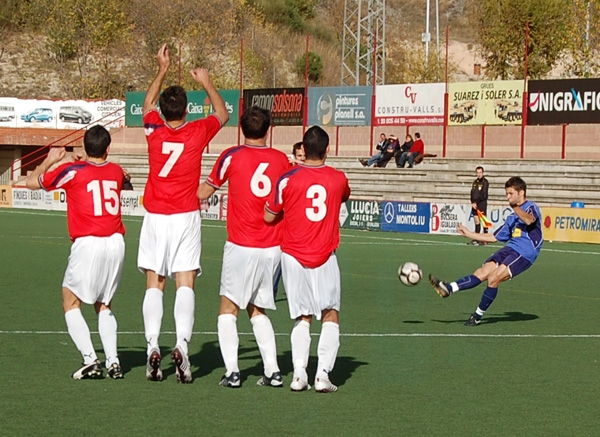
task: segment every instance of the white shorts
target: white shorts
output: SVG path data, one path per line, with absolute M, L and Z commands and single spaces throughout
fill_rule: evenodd
M 83 302 L 87 304 L 92 304 L 99 302 L 109 305 L 118 287 L 122 274 L 125 250 L 124 240 L 122 234 L 116 233 L 109 237 L 101 237 L 89 236 L 77 238 L 72 245 L 62 286 L 67 288 Z
M 177 272 L 197 271 L 197 276 L 201 274 L 200 262 L 201 248 L 201 219 L 199 210 L 190 212 L 168 215 L 149 213 L 145 214 L 141 230 L 138 255 L 138 267 L 143 273 L 150 270 L 161 276 L 168 276 L 174 279 Z
M 279 265 L 281 256 L 281 251 L 279 246 L 267 248 L 256 248 L 240 246 L 228 241 L 226 241 L 224 249 L 220 289 L 220 295 L 226 297 L 233 302 L 241 309 L 245 309 L 249 303 L 263 309 L 276 309 L 273 291 L 273 281 Z
M 301 316 L 313 315 L 320 321 L 322 311 L 329 309 L 340 310 L 341 298 L 341 285 L 340 272 L 335 253 L 332 253 L 328 260 L 322 265 L 316 268 L 307 268 L 303 266 L 291 255 L 282 252 L 281 260 L 283 279 L 291 318 L 296 319 Z

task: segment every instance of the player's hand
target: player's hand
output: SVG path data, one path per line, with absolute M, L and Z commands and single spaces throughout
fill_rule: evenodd
M 56 163 L 60 161 L 65 157 L 66 153 L 66 151 L 64 147 L 51 147 L 47 156 L 47 160 L 52 164 Z
M 468 232 L 468 228 L 462 224 L 460 222 L 457 227 L 457 232 L 462 235 L 465 236 L 466 236 L 466 232 Z
M 190 73 L 195 81 L 204 87 L 207 84 L 211 83 L 209 75 L 207 69 L 203 68 L 195 68 L 194 70 L 190 71 Z
M 166 70 L 169 68 L 170 64 L 170 59 L 168 46 L 167 44 L 163 44 L 160 48 L 157 55 L 159 66 L 162 70 Z

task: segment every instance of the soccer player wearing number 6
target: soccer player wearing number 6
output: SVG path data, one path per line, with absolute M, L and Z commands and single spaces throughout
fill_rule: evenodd
M 282 261 L 283 280 L 287 294 L 290 316 L 295 322 L 291 335 L 291 343 L 294 374 L 290 387 L 292 391 L 301 391 L 310 389 L 306 370 L 308 363 L 311 339 L 310 326 L 313 316 L 322 321 L 321 332 L 318 347 L 318 364 L 314 385 L 317 392 L 334 392 L 338 388 L 330 382 L 329 374 L 333 369 L 339 347 L 339 316 L 341 296 L 341 286 L 340 273 L 335 252 L 340 242 L 339 223 L 340 205 L 349 198 L 350 188 L 345 173 L 324 165 L 329 148 L 329 137 L 321 127 L 311 127 L 302 138 L 306 160 L 281 176 L 273 193 L 265 207 L 264 219 L 268 222 L 274 222 L 283 212 Z
M 168 87 L 160 96 L 160 108 L 165 121 L 161 117 L 156 107 L 161 87 L 170 65 L 168 48 L 166 44 L 160 48 L 157 56 L 159 69 L 146 94 L 143 105 L 143 121 L 148 144 L 149 174 L 144 195 L 144 205 L 147 211 L 141 229 L 138 257 L 138 267 L 146 276 L 146 291 L 143 303 L 143 312 L 148 359 L 146 373 L 147 380 L 158 381 L 162 380 L 161 355 L 158 342 L 163 314 L 163 295 L 167 275 L 175 280 L 177 289 L 174 307 L 174 316 L 176 328 L 176 344 L 171 354 L 176 369 L 177 381 L 188 384 L 192 379 L 188 354 L 188 345 L 193 331 L 195 304 L 194 287 L 195 277 L 201 273 L 200 264 L 201 240 L 200 205 L 196 194 L 199 186 L 202 154 L 209 142 L 230 118 L 223 100 L 213 85 L 206 70 L 201 67 L 191 71 L 192 78 L 204 88 L 215 112 L 204 119 L 186 123 L 187 99 L 185 90 L 179 86 Z
M 279 265 L 281 256 L 279 225 L 266 223 L 263 219 L 265 201 L 272 192 L 278 177 L 290 167 L 288 158 L 283 152 L 270 148 L 266 144 L 270 123 L 270 115 L 267 110 L 254 106 L 245 110 L 241 118 L 241 126 L 245 139 L 245 144 L 226 149 L 218 158 L 206 182 L 202 183 L 197 195 L 202 201 L 208 198 L 228 180 L 228 211 L 227 224 L 228 236 L 224 249 L 220 290 L 221 300 L 217 326 L 219 343 L 226 370 L 220 384 L 226 387 L 235 388 L 241 386 L 240 371 L 238 365 L 238 344 L 237 319 L 240 309 L 247 310 L 264 366 L 263 377 L 259 379 L 258 385 L 281 387 L 283 382 L 277 360 L 275 334 L 270 320 L 265 313 L 265 309 L 275 309 L 273 290 L 273 280 Z
M 26 184 L 29 189 L 43 189 L 49 191 L 61 188 L 67 193 L 67 219 L 70 238 L 73 242 L 62 286 L 63 306 L 68 332 L 83 358 L 83 366 L 71 375 L 75 379 L 103 378 L 101 365 L 94 350 L 88 326 L 81 312 L 81 302 L 93 305 L 98 316 L 98 328 L 106 359 L 105 364 L 110 378 L 121 379 L 123 375 L 117 355 L 117 322 L 111 310 L 111 301 L 118 287 L 122 272 L 125 248 L 123 237 L 125 231 L 121 218 L 120 199 L 123 177 L 122 167 L 107 161 L 111 137 L 107 130 L 101 126 L 96 125 L 87 130 L 84 136 L 86 159 L 67 162 L 50 171 L 50 167 L 63 159 L 67 155 L 64 148 L 51 148 L 45 160 L 27 177 Z

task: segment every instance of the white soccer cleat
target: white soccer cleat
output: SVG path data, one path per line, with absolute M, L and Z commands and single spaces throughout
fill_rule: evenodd
M 85 364 L 79 369 L 72 374 L 72 378 L 76 380 L 87 379 L 99 379 L 103 378 L 102 368 L 99 360 L 95 360 L 95 361 L 89 364 Z
M 172 351 L 171 357 L 176 367 L 176 374 L 178 382 L 183 383 L 192 383 L 192 377 L 189 360 L 187 356 L 183 353 L 179 347 L 177 347 Z
M 291 391 L 296 391 L 298 392 L 303 391 L 307 391 L 311 389 L 311 387 L 306 380 L 304 380 L 298 377 L 294 377 L 294 378 L 290 386 Z
M 336 392 L 338 389 L 338 387 L 331 383 L 332 382 L 327 379 L 321 378 L 316 378 L 314 386 L 317 393 L 327 393 Z

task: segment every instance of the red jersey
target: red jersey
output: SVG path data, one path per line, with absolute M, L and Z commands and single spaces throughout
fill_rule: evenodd
M 97 164 L 87 161 L 79 161 L 62 164 L 53 171 L 40 175 L 38 181 L 44 190 L 49 191 L 61 188 L 65 190 L 67 195 L 67 220 L 69 233 L 71 240 L 85 236 L 107 237 L 116 233 L 124 234 L 125 230 L 121 218 L 121 204 L 120 197 L 123 179 L 123 171 L 121 167 L 113 163 L 107 162 Z
M 331 254 L 339 245 L 340 238 L 339 229 L 339 216 L 341 204 L 349 198 L 350 189 L 346 175 L 340 171 L 324 165 L 316 167 L 299 165 L 280 177 L 275 190 L 266 206 L 267 210 L 276 214 L 284 211 L 283 224 L 283 231 L 281 247 L 282 251 L 296 258 L 304 267 L 311 268 L 319 267 L 327 261 Z
M 144 206 L 148 212 L 160 214 L 172 214 L 189 212 L 199 210 L 200 206 L 197 196 L 197 190 L 199 186 L 202 154 L 209 142 L 221 128 L 221 123 L 218 117 L 213 115 L 203 119 L 185 123 L 174 130 L 164 122 L 157 110 L 151 110 L 144 115 L 143 121 L 148 144 L 149 166 L 149 174 L 144 194 Z
M 241 246 L 263 248 L 276 246 L 280 245 L 280 226 L 275 224 L 267 224 L 264 220 L 264 204 L 274 190 L 275 185 L 279 176 L 289 169 L 290 165 L 288 158 L 283 152 L 263 146 L 242 145 L 229 148 L 220 155 L 213 168 L 211 173 L 206 182 L 213 187 L 218 189 L 229 179 L 227 221 L 228 241 Z

